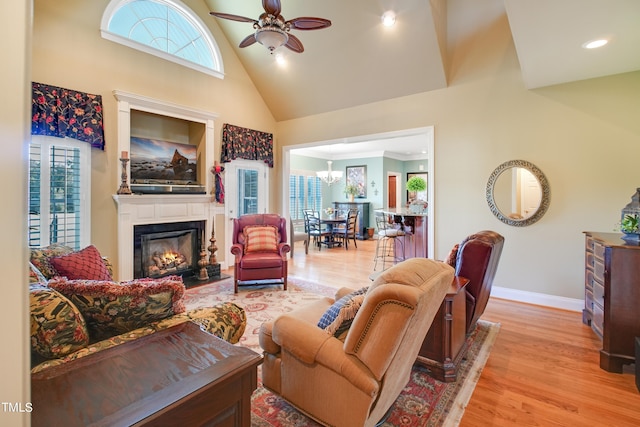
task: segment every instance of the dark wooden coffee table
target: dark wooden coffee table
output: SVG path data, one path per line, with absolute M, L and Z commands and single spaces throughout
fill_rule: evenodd
M 466 351 L 466 301 L 465 288 L 470 280 L 456 275 L 447 294 L 438 311 L 421 347 L 416 363 L 420 364 L 430 370 L 431 377 L 443 382 L 452 382 L 457 380 L 457 368 Z
M 201 330 L 195 323 L 188 322 L 32 375 L 32 403 L 31 426 L 128 426 L 132 425 L 175 426 L 185 427 L 194 425 L 251 426 L 250 402 L 251 395 L 257 386 L 257 368 L 263 357 L 249 349 L 233 345 Z

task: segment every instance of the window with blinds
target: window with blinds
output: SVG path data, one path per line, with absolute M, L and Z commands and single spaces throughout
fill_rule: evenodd
M 69 139 L 41 136 L 33 136 L 29 152 L 29 192 L 28 243 L 30 247 L 40 247 L 55 243 L 66 245 L 77 250 L 89 244 L 90 226 L 90 167 L 89 144 Z
M 322 207 L 322 181 L 316 176 L 314 172 L 293 172 L 289 178 L 289 202 L 290 216 L 292 220 L 304 220 L 303 209 L 312 209 L 320 211 Z

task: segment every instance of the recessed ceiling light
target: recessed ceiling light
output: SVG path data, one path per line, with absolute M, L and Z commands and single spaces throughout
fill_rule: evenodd
M 589 49 L 593 49 L 601 47 L 607 44 L 609 40 L 603 39 L 597 39 L 599 40 L 594 40 L 587 42 L 582 45 L 583 48 Z
M 396 16 L 394 12 L 392 11 L 386 11 L 382 16 L 382 22 L 384 26 L 389 27 L 393 26 L 395 24 L 396 20 Z
M 286 62 L 286 61 L 283 54 L 281 52 L 277 52 L 279 53 L 276 53 L 275 58 L 276 62 L 280 65 L 284 65 Z

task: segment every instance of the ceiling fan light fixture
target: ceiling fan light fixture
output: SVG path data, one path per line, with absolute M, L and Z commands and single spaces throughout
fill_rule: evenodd
M 394 12 L 392 11 L 388 11 L 383 14 L 381 19 L 384 26 L 386 27 L 390 27 L 394 25 L 396 21 L 396 16 Z
M 285 44 L 288 40 L 288 36 L 285 31 L 275 27 L 270 27 L 264 28 L 257 29 L 255 35 L 256 41 L 263 45 L 269 50 L 271 54 L 279 47 Z

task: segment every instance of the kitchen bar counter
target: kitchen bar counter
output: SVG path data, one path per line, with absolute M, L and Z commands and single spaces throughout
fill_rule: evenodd
M 376 210 L 395 217 L 400 217 L 406 232 L 404 247 L 405 258 L 421 257 L 428 258 L 428 218 L 426 213 L 411 213 L 408 209 L 402 208 L 387 208 L 385 209 L 376 209 Z M 398 253 L 401 253 L 401 248 L 397 247 Z M 396 244 L 400 244 L 398 241 Z

